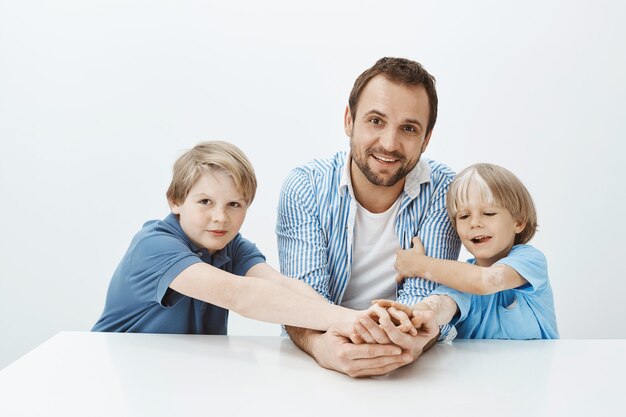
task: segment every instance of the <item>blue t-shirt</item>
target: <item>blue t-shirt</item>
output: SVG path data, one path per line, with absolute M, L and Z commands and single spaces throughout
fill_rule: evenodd
M 181 294 L 169 288 L 172 281 L 184 270 L 195 263 L 204 262 L 231 273 L 243 276 L 254 265 L 265 262 L 265 258 L 254 244 L 245 239 L 239 234 L 221 250 L 211 255 L 208 251 L 193 244 L 184 233 L 176 216 L 170 213 L 164 220 L 147 221 L 134 237 L 127 251 L 114 273 L 109 286 L 104 311 L 91 331 L 194 334 L 212 334 L 225 335 L 227 331 L 228 310 Z
M 531 245 L 523 244 L 514 246 L 506 257 L 496 262 L 496 264 L 508 265 L 529 282 L 517 288 L 511 289 L 488 295 L 472 295 L 468 311 L 460 308 L 461 316 L 456 323 L 457 337 L 462 338 L 485 339 L 552 339 L 559 338 L 554 307 L 553 294 L 548 278 L 546 257 L 542 253 Z M 468 263 L 475 264 L 475 259 L 469 259 Z

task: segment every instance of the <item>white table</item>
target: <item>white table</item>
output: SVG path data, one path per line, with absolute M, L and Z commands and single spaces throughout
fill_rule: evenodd
M 321 416 L 450 416 L 456 414 L 466 416 L 626 416 L 626 340 L 491 341 L 455 341 L 451 344 L 438 344 L 413 364 L 384 377 L 355 379 L 321 368 L 287 339 L 277 337 L 203 336 L 61 332 L 0 372 L 0 416 L 152 416 Z

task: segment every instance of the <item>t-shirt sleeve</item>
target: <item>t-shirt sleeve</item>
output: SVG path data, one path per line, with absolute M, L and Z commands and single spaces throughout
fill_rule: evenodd
M 253 242 L 248 241 L 239 234 L 233 239 L 232 246 L 233 249 L 232 253 L 233 269 L 231 272 L 236 275 L 245 276 L 248 271 L 255 265 L 261 263 L 265 263 L 266 259 Z
M 130 264 L 129 283 L 131 288 L 139 299 L 148 302 L 156 302 L 165 307 L 173 306 L 181 297 L 165 297 L 172 281 L 185 269 L 194 264 L 202 261 L 186 244 L 175 236 L 164 233 L 159 233 L 147 237 L 137 243 L 134 249 Z
M 516 245 L 511 250 L 508 256 L 496 262 L 496 264 L 508 265 L 520 274 L 529 283 L 515 289 L 516 291 L 520 291 L 528 293 L 533 293 L 543 290 L 547 283 L 548 278 L 547 269 L 547 262 L 545 257 L 542 252 L 529 245 Z

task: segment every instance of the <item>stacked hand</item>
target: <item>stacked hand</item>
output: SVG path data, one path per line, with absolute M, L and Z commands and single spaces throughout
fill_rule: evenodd
M 425 303 L 419 303 L 412 308 L 391 300 L 374 300 L 371 307 L 361 313 L 354 324 L 354 330 L 349 339 L 356 344 L 366 343 L 371 344 L 395 344 L 389 335 L 399 336 L 398 332 L 412 336 L 427 336 L 432 333 L 435 334 L 438 329 L 432 322 L 434 314 Z
M 414 361 L 426 350 L 436 342 L 440 330 L 432 311 L 418 307 L 414 310 L 396 302 L 388 300 L 375 300 L 370 308 L 360 313 L 354 323 L 337 324 L 314 339 L 311 348 L 311 354 L 321 366 L 341 372 L 354 377 L 383 375 Z

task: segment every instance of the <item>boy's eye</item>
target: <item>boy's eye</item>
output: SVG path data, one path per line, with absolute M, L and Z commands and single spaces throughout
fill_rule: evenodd
M 205 205 L 209 204 L 210 200 L 208 199 L 203 199 L 199 201 L 200 204 Z
M 463 220 L 463 219 L 467 219 L 469 216 L 470 215 L 464 213 L 462 214 L 458 214 L 458 219 Z
M 228 204 L 232 207 L 241 207 L 241 204 L 238 202 L 232 202 Z
M 484 215 L 487 216 L 493 216 L 497 214 L 496 212 L 484 212 Z

